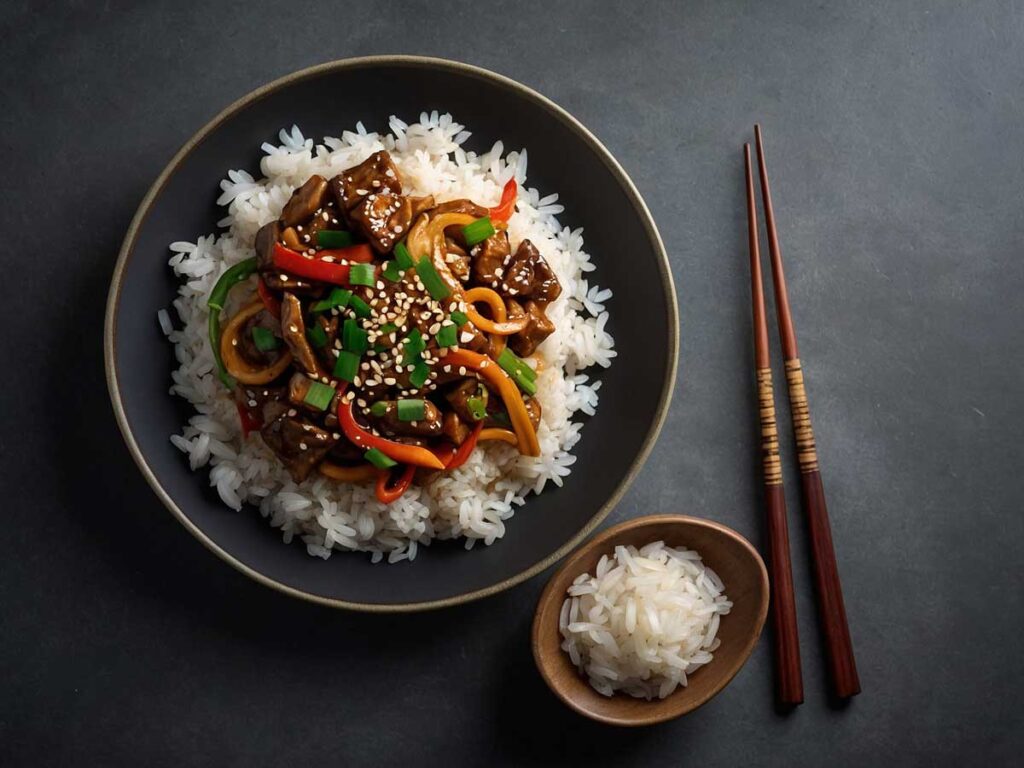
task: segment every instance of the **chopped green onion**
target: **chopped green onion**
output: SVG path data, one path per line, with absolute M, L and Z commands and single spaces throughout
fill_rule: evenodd
M 322 327 L 318 324 L 314 324 L 306 332 L 307 337 L 314 347 L 321 348 L 325 346 L 328 342 L 326 333 Z
M 426 342 L 424 341 L 420 332 L 417 328 L 413 328 L 404 344 L 404 355 L 403 364 L 408 365 L 413 363 L 419 360 L 420 355 L 426 348 Z
M 354 241 L 352 236 L 348 231 L 321 230 L 316 233 L 317 241 L 317 245 L 322 248 L 344 248 L 352 245 Z
M 466 314 L 458 310 L 451 313 L 450 318 L 456 325 L 457 327 L 461 327 L 465 325 L 469 322 L 469 318 Z
M 430 367 L 421 360 L 417 361 L 409 378 L 411 385 L 417 388 L 422 387 L 429 377 Z
M 384 401 L 377 401 L 371 406 L 370 411 L 372 415 L 379 418 L 385 415 L 387 411 L 387 403 Z
M 371 308 L 363 299 L 358 296 L 353 295 L 351 298 L 350 305 L 357 316 L 365 318 L 371 316 L 372 312 Z
M 489 216 L 485 216 L 463 227 L 462 232 L 468 246 L 472 246 L 484 241 L 489 237 L 496 233 Z
M 368 346 L 368 333 L 360 327 L 356 320 L 348 317 L 343 324 L 342 335 L 342 348 L 356 354 L 361 354 L 367 350 Z
M 458 342 L 458 330 L 456 325 L 448 324 L 443 326 L 435 336 L 436 343 L 440 347 L 449 347 L 456 346 Z
M 307 404 L 322 411 L 327 409 L 333 399 L 336 389 L 332 387 L 317 381 L 311 381 L 310 386 L 303 400 Z
M 390 334 L 398 330 L 398 326 L 393 323 L 385 323 L 384 325 L 380 326 L 379 330 L 381 334 L 386 335 Z
M 403 276 L 403 271 L 398 266 L 395 261 L 388 261 L 383 266 L 382 271 L 382 275 L 389 280 L 393 282 L 397 282 L 401 280 Z
M 416 271 L 430 295 L 436 300 L 441 300 L 447 298 L 451 293 L 450 289 L 447 284 L 443 281 L 436 269 L 431 262 L 429 257 L 425 256 L 417 262 L 415 267 Z
M 358 372 L 360 363 L 360 356 L 347 350 L 343 350 L 338 353 L 338 357 L 332 374 L 337 378 L 350 382 L 354 381 Z
M 388 350 L 387 345 L 381 344 L 375 344 L 372 348 L 375 353 L 379 354 Z
M 397 465 L 395 461 L 376 448 L 371 448 L 365 452 L 364 457 L 365 459 L 379 469 L 389 469 Z
M 399 421 L 406 422 L 419 421 L 424 419 L 426 411 L 424 399 L 399 399 L 397 402 L 397 414 Z
M 328 298 L 314 303 L 311 307 L 311 312 L 321 312 L 328 311 L 334 308 L 346 308 L 352 298 L 352 291 L 341 288 L 334 288 L 331 292 Z
M 258 350 L 266 352 L 276 349 L 279 345 L 279 339 L 269 329 L 259 326 L 254 326 L 251 331 L 254 344 Z
M 413 267 L 414 262 L 403 240 L 394 247 L 394 256 L 397 264 L 402 270 Z
M 479 397 L 470 397 L 466 399 L 466 405 L 473 417 L 477 421 L 483 420 L 486 416 L 486 407 L 483 398 Z
M 350 265 L 349 279 L 349 283 L 353 285 L 359 285 L 373 287 L 376 281 L 375 274 L 375 268 L 373 264 L 359 263 Z
M 537 390 L 536 381 L 536 372 L 521 359 L 506 347 L 497 358 L 498 365 L 509 374 L 509 375 L 521 389 L 531 395 L 535 394 Z

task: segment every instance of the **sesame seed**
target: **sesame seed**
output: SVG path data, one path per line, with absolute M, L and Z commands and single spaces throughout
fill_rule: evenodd
M 308 445 L 304 442 L 300 442 L 300 447 L 302 451 L 308 450 Z
M 248 402 L 249 407 L 256 407 L 258 404 L 256 400 L 252 399 L 251 398 Z
M 397 381 L 394 377 L 385 377 L 383 381 L 386 386 L 392 386 L 396 385 Z
M 460 366 L 458 370 L 459 375 L 461 376 L 465 376 L 466 374 L 466 369 L 464 366 Z
M 287 413 L 288 417 L 294 417 L 297 415 L 297 411 L 294 409 L 289 409 Z

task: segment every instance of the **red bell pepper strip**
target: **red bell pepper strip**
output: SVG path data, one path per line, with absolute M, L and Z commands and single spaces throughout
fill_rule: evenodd
M 376 448 L 396 462 L 438 470 L 444 469 L 444 464 L 430 451 L 421 447 L 396 442 L 379 437 L 362 428 L 355 420 L 350 403 L 338 397 L 337 414 L 342 430 L 351 443 L 365 450 Z
M 316 252 L 316 258 L 322 260 L 328 257 L 337 261 L 347 261 L 351 263 L 369 263 L 373 261 L 373 252 L 370 246 L 364 243 L 335 249 L 324 249 Z
M 243 433 L 243 438 L 247 438 L 251 432 L 259 430 L 262 426 L 261 420 L 251 411 L 240 403 L 236 403 L 240 421 L 241 428 Z
M 258 281 L 257 286 L 257 291 L 259 296 L 267 310 L 276 318 L 280 319 L 281 304 L 279 300 L 272 294 L 261 277 Z
M 387 470 L 379 470 L 375 488 L 376 499 L 383 504 L 389 504 L 399 499 L 408 489 L 412 482 L 416 469 L 414 465 L 406 465 L 398 481 L 393 485 L 389 485 L 391 472 Z
M 479 436 L 483 428 L 484 421 L 480 420 L 476 425 L 471 433 L 458 448 L 451 460 L 446 463 L 446 470 L 453 470 L 462 466 L 468 459 L 477 445 Z
M 503 222 L 507 222 L 514 211 L 515 205 L 517 198 L 517 183 L 513 177 L 504 186 L 501 198 L 499 204 L 495 207 L 489 209 L 489 214 L 492 221 Z
M 278 243 L 274 243 L 273 258 L 274 266 L 296 276 L 318 281 L 345 286 L 349 284 L 350 267 L 348 263 L 338 263 L 326 261 L 320 257 L 309 258 Z M 367 263 L 372 261 L 372 252 L 367 244 L 360 244 L 346 248 L 319 252 L 319 254 L 329 253 L 334 258 L 343 259 L 347 262 Z

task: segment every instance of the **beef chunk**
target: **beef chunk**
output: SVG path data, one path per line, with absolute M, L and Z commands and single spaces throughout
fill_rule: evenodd
M 328 181 L 321 176 L 314 174 L 302 185 L 296 189 L 282 210 L 281 221 L 285 227 L 294 227 L 305 222 L 311 218 L 316 211 L 322 207 L 328 187 Z
M 528 239 L 522 241 L 509 262 L 502 279 L 501 290 L 508 297 L 527 298 L 546 304 L 557 298 L 562 291 L 558 280 L 550 266 L 532 243 Z
M 261 430 L 261 434 L 266 444 L 278 457 L 288 470 L 295 482 L 302 482 L 323 459 L 331 448 L 339 441 L 332 434 L 299 414 L 295 409 L 289 409 L 273 420 L 266 423 Z
M 530 299 L 522 307 L 530 319 L 525 328 L 520 332 L 509 337 L 508 344 L 512 351 L 522 357 L 531 355 L 536 349 L 555 329 L 553 322 L 547 317 L 543 305 Z M 510 299 L 509 305 L 518 304 Z
M 433 204 L 433 197 L 416 198 L 385 192 L 368 194 L 349 211 L 349 219 L 353 229 L 359 232 L 378 253 L 385 254 L 391 251 L 396 243 L 405 237 L 410 228 L 414 218 Z
M 511 249 L 507 233 L 503 231 L 499 231 L 472 248 L 472 277 L 480 285 L 495 288 L 500 287 L 505 275 L 506 263 L 511 253 Z
M 350 211 L 361 203 L 363 199 L 371 194 L 401 194 L 402 188 L 398 172 L 387 151 L 379 151 L 360 164 L 343 172 L 331 180 L 330 187 L 339 208 L 343 213 Z
M 440 410 L 430 400 L 425 401 L 425 418 L 414 422 L 399 421 L 396 400 L 385 401 L 386 407 L 384 415 L 377 417 L 373 417 L 377 425 L 384 433 L 392 436 L 427 437 L 440 434 L 442 429 L 442 420 Z

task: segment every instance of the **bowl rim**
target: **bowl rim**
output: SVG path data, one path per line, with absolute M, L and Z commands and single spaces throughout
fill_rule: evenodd
M 295 71 L 252 90 L 223 109 L 185 142 L 151 185 L 131 220 L 113 271 L 107 300 L 104 328 L 104 365 L 109 396 L 120 432 L 137 467 L 162 503 L 194 537 L 221 559 L 259 583 L 296 598 L 333 607 L 359 611 L 389 613 L 430 610 L 465 603 L 499 593 L 533 577 L 567 555 L 599 525 L 624 494 L 647 459 L 664 424 L 676 380 L 679 352 L 679 313 L 674 283 L 665 247 L 650 212 L 634 183 L 604 145 L 571 114 L 543 95 L 513 79 L 476 66 L 441 58 L 409 55 L 379 55 L 336 60 Z M 517 94 L 548 111 L 581 139 L 603 162 L 628 197 L 638 215 L 655 252 L 668 308 L 668 363 L 654 419 L 646 437 L 622 481 L 589 521 L 557 550 L 514 575 L 477 590 L 428 601 L 389 604 L 350 601 L 318 595 L 281 582 L 246 565 L 212 539 L 184 513 L 158 479 L 138 446 L 123 406 L 117 372 L 115 341 L 120 293 L 127 265 L 134 252 L 138 234 L 153 204 L 179 166 L 202 141 L 236 113 L 276 91 L 297 82 L 332 72 L 374 67 L 383 65 L 433 69 L 469 75 Z
M 709 519 L 680 514 L 665 513 L 631 518 L 604 530 L 567 558 L 551 576 L 538 599 L 531 628 L 531 650 L 537 670 L 552 693 L 570 709 L 589 719 L 606 724 L 625 727 L 638 727 L 663 723 L 693 712 L 718 695 L 735 677 L 748 661 L 763 632 L 769 610 L 770 584 L 766 565 L 756 547 L 743 535 L 729 526 Z M 625 531 L 663 523 L 669 523 L 712 529 L 730 538 L 751 554 L 760 571 L 759 589 L 760 605 L 756 621 L 756 630 L 748 640 L 727 674 L 705 694 L 686 708 L 630 719 L 598 714 L 584 707 L 553 682 L 549 663 L 540 651 L 542 633 L 550 630 L 547 625 L 541 627 L 541 615 L 555 597 L 556 582 L 564 575 L 571 572 L 587 554 L 607 544 Z M 670 697 L 685 692 L 686 688 L 676 689 Z M 557 622 L 559 612 L 551 612 Z

